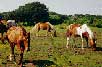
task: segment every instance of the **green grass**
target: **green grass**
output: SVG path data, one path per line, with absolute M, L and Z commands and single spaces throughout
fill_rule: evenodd
M 84 50 L 81 49 L 81 45 L 79 44 L 81 44 L 80 40 L 81 42 L 80 38 L 77 38 L 75 45 L 72 39 L 70 43 L 70 44 L 72 47 L 67 49 L 65 46 L 66 46 L 66 39 L 65 35 L 66 31 L 66 25 L 56 25 L 56 27 L 55 27 L 57 31 L 57 37 L 53 37 L 53 39 L 51 36 L 47 37 L 42 36 L 40 37 L 35 37 L 34 32 L 31 34 L 31 44 L 30 49 L 31 47 L 31 51 L 27 52 L 24 53 L 23 64 L 26 67 L 32 67 L 34 65 L 36 67 L 101 67 L 102 65 L 102 44 L 101 46 L 102 40 L 102 28 L 99 28 L 91 27 L 94 32 L 96 32 L 97 36 L 97 47 L 100 49 L 97 51 L 93 51 L 89 48 L 85 48 Z M 8 43 L 7 42 L 4 46 L 0 41 L 0 66 L 5 67 L 17 67 L 17 65 L 12 62 L 8 61 L 7 55 L 8 57 L 10 53 L 10 48 Z M 32 27 L 24 27 L 28 30 L 26 31 L 30 31 Z M 43 33 L 44 35 L 45 31 L 41 31 L 40 33 L 39 31 L 39 34 Z M 15 54 L 19 53 L 15 48 Z M 74 45 L 78 46 L 76 47 L 78 48 L 73 48 Z M 17 54 L 16 59 L 20 58 L 19 57 Z M 86 45 L 83 46 L 86 47 Z

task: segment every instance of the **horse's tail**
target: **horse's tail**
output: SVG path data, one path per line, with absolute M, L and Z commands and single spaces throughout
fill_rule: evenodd
M 38 24 L 34 24 L 36 25 L 30 30 L 31 34 L 32 32 L 37 30 Z

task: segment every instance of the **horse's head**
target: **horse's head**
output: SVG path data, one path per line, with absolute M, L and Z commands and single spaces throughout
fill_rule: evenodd
M 97 40 L 96 36 L 96 32 L 93 33 L 93 37 L 94 38 L 90 39 L 90 44 L 93 50 L 96 50 L 96 40 Z

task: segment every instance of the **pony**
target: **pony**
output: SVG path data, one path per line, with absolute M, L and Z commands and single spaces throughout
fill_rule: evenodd
M 44 22 L 40 22 L 34 25 L 36 26 L 33 27 L 31 32 L 35 30 L 38 32 L 41 30 L 47 30 L 46 36 L 48 36 L 48 32 L 54 31 L 53 32 L 53 36 L 56 37 L 57 35 L 56 36 L 56 31 L 53 25 L 51 24 L 49 23 L 51 22 L 46 22 L 42 23 Z
M 81 37 L 82 45 L 82 49 L 84 49 L 83 46 L 84 46 L 83 39 L 84 37 L 87 43 L 87 48 L 88 46 L 88 40 L 90 44 L 90 45 L 94 51 L 95 49 L 96 51 L 96 34 L 93 32 L 91 30 L 87 25 L 88 24 L 82 24 L 84 25 L 78 24 L 70 24 L 68 27 L 66 34 L 67 36 L 67 42 L 66 46 L 68 49 L 69 43 L 69 41 L 71 36 L 75 37 L 80 36 Z
M 18 50 L 20 51 L 20 60 L 18 64 L 18 65 L 22 65 L 22 61 L 24 52 L 24 50 L 29 51 L 30 49 L 30 32 L 27 33 L 25 29 L 23 27 L 19 26 L 15 27 L 17 26 L 13 26 L 9 28 L 7 32 L 7 35 L 6 35 L 8 39 L 9 45 L 10 43 L 11 53 L 9 58 L 11 62 L 14 58 L 15 61 L 14 49 L 16 44 Z

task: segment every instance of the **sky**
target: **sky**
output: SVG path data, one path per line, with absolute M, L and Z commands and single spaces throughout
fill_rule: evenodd
M 98 15 L 102 15 L 102 0 L 0 0 L 0 12 L 6 12 L 14 10 L 18 8 L 18 7 L 31 2 L 37 2 L 35 1 L 42 3 L 46 5 L 49 10 L 50 11 L 51 11 L 61 14 L 67 15 L 80 14 L 87 14 Z

